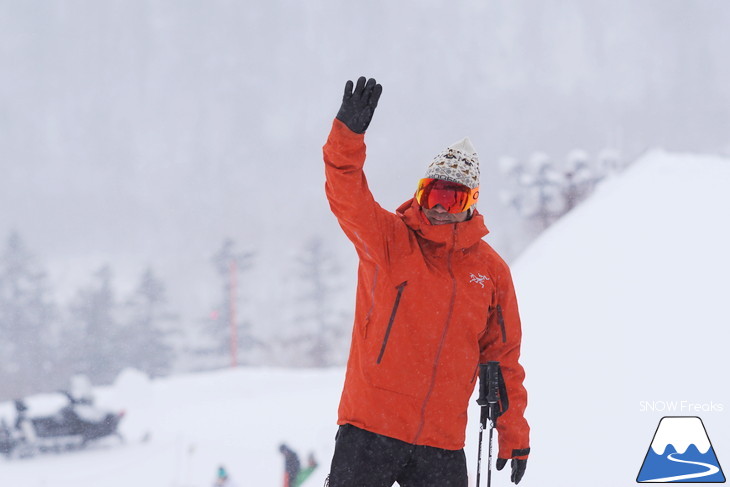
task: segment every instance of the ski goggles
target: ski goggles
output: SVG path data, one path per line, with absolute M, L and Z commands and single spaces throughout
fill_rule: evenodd
M 467 186 L 461 184 L 434 178 L 423 178 L 419 182 L 415 197 L 418 204 L 423 208 L 430 209 L 440 204 L 448 213 L 460 213 L 465 211 L 471 207 L 476 202 L 479 195 L 479 187 L 472 189 Z

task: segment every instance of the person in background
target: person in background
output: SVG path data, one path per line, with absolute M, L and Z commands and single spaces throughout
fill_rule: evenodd
M 216 479 L 214 482 L 213 487 L 236 487 L 236 485 L 231 479 L 225 467 L 221 465 L 217 471 Z
M 298 454 L 285 444 L 280 444 L 279 450 L 284 456 L 285 466 L 283 487 L 300 487 L 306 479 L 311 475 L 318 465 L 313 453 L 309 454 L 306 468 L 302 469 Z

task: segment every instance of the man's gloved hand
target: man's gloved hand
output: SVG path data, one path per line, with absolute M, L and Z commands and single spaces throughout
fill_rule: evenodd
M 369 125 L 381 94 L 382 92 L 382 86 L 376 83 L 375 79 L 370 79 L 366 81 L 366 77 L 360 77 L 357 82 L 353 90 L 353 82 L 348 80 L 345 87 L 342 104 L 336 117 L 341 121 L 351 130 L 356 133 L 360 134 L 364 133 Z
M 511 461 L 511 481 L 518 485 L 525 472 L 526 468 L 527 459 L 522 459 L 512 458 Z M 508 460 L 503 458 L 498 458 L 496 462 L 496 468 L 498 471 L 503 469 L 506 464 Z

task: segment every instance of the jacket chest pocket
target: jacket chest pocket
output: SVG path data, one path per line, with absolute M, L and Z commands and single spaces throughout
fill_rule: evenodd
M 382 341 L 382 342 L 378 356 L 376 360 L 376 364 L 380 364 L 386 351 L 391 332 L 396 318 L 404 290 L 408 283 L 408 281 L 404 281 L 395 287 L 397 291 L 389 318 Z

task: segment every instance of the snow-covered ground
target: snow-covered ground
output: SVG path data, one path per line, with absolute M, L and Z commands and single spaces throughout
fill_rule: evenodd
M 548 230 L 513 266 L 524 326 L 523 362 L 526 369 L 533 451 L 522 486 L 557 486 L 614 487 L 633 484 L 661 416 L 701 416 L 721 465 L 730 463 L 730 395 L 725 371 L 730 370 L 728 287 L 730 232 L 726 227 L 730 210 L 730 161 L 713 157 L 652 152 L 633 165 L 625 174 L 605 183 L 588 201 Z M 239 486 L 272 487 L 281 485 L 283 462 L 276 448 L 284 440 L 304 457 L 311 449 L 323 465 L 305 485 L 322 485 L 333 448 L 336 410 L 344 370 L 237 369 L 150 381 L 129 370 L 112 387 L 96 390 L 98 404 L 128 411 L 121 428 L 128 440 L 123 446 L 111 441 L 86 451 L 0 462 L 0 487 L 123 487 L 135 486 L 198 487 L 211 485 L 218 465 L 226 465 Z M 473 400 L 467 437 L 467 456 L 471 473 L 476 462 L 477 410 Z M 51 396 L 29 400 L 31 407 L 49 408 Z M 492 485 L 508 485 L 508 476 L 499 472 Z M 0 407 L 0 415 L 11 415 L 8 403 Z M 149 442 L 139 441 L 149 431 Z
M 0 487 L 200 487 L 212 485 L 218 466 L 225 465 L 238 486 L 280 486 L 283 473 L 283 461 L 277 446 L 285 441 L 305 458 L 310 450 L 322 461 L 330 454 L 336 426 L 334 421 L 344 369 L 322 370 L 236 369 L 150 381 L 136 371 L 125 371 L 113 386 L 96 390 L 97 404 L 101 407 L 126 410 L 120 429 L 128 441 L 121 445 L 114 437 L 86 450 L 60 454 L 44 454 L 34 458 L 0 461 Z M 47 395 L 29 400 L 29 406 L 39 412 L 47 412 L 60 403 L 58 396 Z M 323 467 L 314 473 L 307 485 L 322 485 L 326 474 Z M 10 407 L 6 404 L 0 414 L 10 415 Z M 141 441 L 149 431 L 149 440 Z

